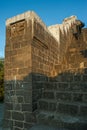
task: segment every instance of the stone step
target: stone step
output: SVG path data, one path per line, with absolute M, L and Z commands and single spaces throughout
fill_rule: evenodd
M 63 81 L 65 82 L 61 81 L 57 81 L 49 82 L 45 82 L 43 85 L 44 90 L 50 91 L 48 90 L 59 91 L 64 91 L 77 92 L 87 92 L 87 77 L 85 74 L 84 76 L 84 81 L 83 82 L 81 81 L 80 80 L 77 76 L 76 79 L 77 80 L 73 82 L 71 81 L 72 82 Z M 39 82 L 38 84 L 40 84 Z
M 42 94 L 42 98 L 45 99 L 52 99 L 56 101 L 61 101 L 70 102 L 83 103 L 87 103 L 87 92 L 80 92 L 74 91 L 76 92 L 70 91 L 61 91 L 55 90 L 57 91 L 53 90 L 44 90 L 44 92 Z
M 55 127 L 50 126 L 46 125 L 38 124 L 39 125 L 35 125 L 28 130 L 67 130 L 69 129 Z
M 86 118 L 79 116 L 72 116 L 65 114 L 58 113 L 54 112 L 43 111 L 39 111 L 38 115 L 37 116 L 38 123 L 46 125 L 47 124 L 50 126 L 54 126 L 60 128 L 67 128 L 71 130 L 87 130 L 86 127 L 87 129 L 87 118 Z
M 57 112 L 70 115 L 74 115 L 75 117 L 75 115 L 82 116 L 87 116 L 87 104 L 85 103 L 80 103 L 72 102 L 56 101 L 52 99 L 46 99 L 42 98 L 44 99 L 40 99 L 38 103 L 38 109 L 41 110 L 49 111 L 53 112 Z

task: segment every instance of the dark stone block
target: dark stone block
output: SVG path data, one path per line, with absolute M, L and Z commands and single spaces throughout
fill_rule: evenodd
M 57 86 L 57 90 L 60 91 L 70 91 L 72 89 L 69 87 L 69 83 L 65 83 L 61 82 L 63 83 L 58 83 Z
M 21 104 L 15 103 L 13 105 L 13 110 L 15 110 L 20 111 L 21 109 Z
M 71 101 L 72 100 L 72 96 L 71 93 L 66 93 L 68 92 L 64 93 L 66 92 L 57 92 L 56 95 L 56 99 L 59 101 Z
M 24 103 L 31 103 L 32 101 L 31 102 L 32 97 L 28 95 L 24 95 Z
M 33 101 L 32 110 L 32 111 L 36 111 L 34 110 L 38 109 L 38 107 L 37 102 L 34 103 Z
M 54 99 L 55 98 L 54 93 L 55 92 L 50 92 L 48 91 L 43 93 L 43 98 L 50 99 Z
M 74 76 L 74 81 L 77 82 L 81 81 L 81 75 L 78 75 Z
M 32 76 L 32 80 L 35 81 L 40 81 L 44 82 L 48 81 L 48 77 L 45 76 L 45 75 L 38 73 L 34 74 L 33 72 Z
M 35 125 L 29 129 L 32 130 L 69 130 L 65 128 L 61 128 L 54 126 L 53 128 L 53 126 L 38 124 L 40 125 Z
M 73 74 L 71 77 L 70 75 L 66 77 L 66 81 L 69 82 L 73 82 Z
M 28 123 L 35 123 L 36 121 L 36 117 L 34 113 L 30 113 L 28 112 L 26 113 L 25 114 L 25 121 Z
M 18 101 L 18 103 L 23 103 L 24 101 L 22 96 L 18 96 L 20 97 L 17 97 Z
M 13 126 L 13 120 L 5 119 L 4 118 L 3 124 L 3 128 L 7 128 L 5 129 L 10 128 L 12 130 Z
M 46 110 L 48 110 L 48 102 L 44 101 L 39 101 L 39 109 Z
M 17 90 L 16 93 L 17 96 L 24 96 L 24 90 Z
M 76 105 L 69 104 L 65 104 L 59 103 L 58 108 L 58 112 L 66 114 L 75 115 L 79 114 L 78 113 L 78 106 Z
M 24 128 L 30 129 L 34 124 L 30 123 L 24 123 Z
M 5 93 L 4 96 L 4 101 L 7 103 L 11 103 L 12 101 L 11 97 L 9 93 Z
M 46 90 L 57 90 L 57 84 L 59 83 L 55 82 L 51 83 L 53 82 L 46 82 L 44 83 L 43 84 L 43 88 Z
M 83 79 L 81 79 L 85 82 L 87 82 L 87 75 L 83 75 Z
M 5 106 L 6 110 L 13 110 L 13 103 L 5 103 Z
M 22 104 L 22 111 L 32 111 L 32 105 L 27 103 L 28 104 Z
M 13 90 L 14 88 L 13 81 L 12 83 L 6 82 L 5 82 L 4 86 L 5 84 L 5 90 Z
M 51 111 L 56 111 L 56 108 L 57 104 L 53 102 L 52 104 L 52 102 L 50 103 L 49 104 L 48 110 Z
M 42 89 L 34 89 L 32 92 L 32 100 L 33 102 L 37 102 L 38 100 L 39 99 L 40 99 L 42 95 L 41 96 L 42 92 Z
M 30 81 L 24 83 L 23 82 L 21 86 L 25 88 L 23 89 L 30 90 L 32 89 L 32 81 L 28 82 Z
M 29 83 L 32 82 L 32 76 L 31 73 L 23 79 L 24 82 L 29 82 Z M 29 87 L 32 88 L 31 84 Z M 31 70 L 31 68 L 27 68 Z M 29 61 L 28 61 L 29 62 Z M 28 64 L 29 64 L 29 63 Z
M 87 74 L 87 68 L 84 69 L 84 74 Z
M 86 92 L 87 92 L 87 83 L 85 82 L 81 82 L 79 88 L 81 91 Z
M 15 121 L 14 123 L 15 125 L 14 126 L 18 127 L 23 128 L 23 122 Z
M 80 109 L 80 115 L 85 116 L 87 117 L 87 106 L 81 106 Z
M 83 94 L 82 94 L 77 93 L 73 94 L 73 101 L 76 102 L 81 102 L 79 103 L 83 102 Z
M 84 94 L 83 102 L 87 103 L 87 94 Z
M 4 114 L 6 120 L 7 118 L 8 120 L 8 116 L 10 120 L 12 118 L 11 114 L 12 116 L 11 111 L 7 111 L 7 108 Z
M 9 95 L 12 96 L 16 95 L 15 94 L 15 90 L 11 90 L 10 92 L 9 90 Z
M 44 87 L 42 86 L 46 83 L 35 81 L 33 81 L 32 84 L 32 88 L 35 89 L 40 89 Z
M 14 130 L 24 130 L 22 128 L 14 127 Z
M 73 76 L 66 74 L 68 75 L 62 75 L 61 77 L 61 81 L 64 82 L 73 82 Z
M 24 119 L 24 114 L 21 112 L 14 112 L 16 111 L 12 112 L 12 119 L 14 120 L 23 121 Z
M 70 90 L 72 91 L 76 91 L 74 92 L 78 91 L 76 92 L 81 91 L 80 83 L 78 82 L 76 83 L 72 82 L 74 83 L 70 83 Z

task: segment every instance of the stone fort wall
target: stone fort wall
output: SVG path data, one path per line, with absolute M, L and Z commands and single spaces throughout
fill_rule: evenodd
M 86 51 L 87 37 L 86 35 L 87 29 L 83 29 L 79 34 L 77 29 L 78 37 L 73 34 L 73 30 L 77 25 L 77 17 L 73 16 L 67 19 L 65 19 L 61 25 L 54 25 L 47 28 L 45 24 L 42 21 L 35 13 L 31 11 L 14 17 L 6 21 L 6 37 L 5 60 L 5 108 L 4 127 L 9 128 L 13 130 L 19 129 L 20 130 L 25 130 L 29 129 L 32 125 L 37 124 L 42 124 L 59 127 L 65 128 L 80 129 L 85 128 L 87 123 L 86 116 L 87 118 L 87 80 L 87 53 Z

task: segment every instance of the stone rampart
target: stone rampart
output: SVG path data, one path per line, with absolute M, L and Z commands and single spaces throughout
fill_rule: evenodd
M 33 12 L 28 12 L 14 17 L 7 20 L 6 25 L 6 37 L 5 60 L 5 106 L 4 127 L 14 130 L 18 129 L 19 130 L 28 130 L 32 126 L 36 124 L 41 124 L 51 126 L 56 126 L 57 128 L 61 127 L 75 130 L 82 130 L 86 128 L 87 120 L 87 110 L 86 112 L 87 106 L 87 51 L 86 47 L 87 43 L 87 37 L 86 35 L 87 29 L 81 29 L 82 25 L 82 22 L 78 20 L 76 16 L 72 16 L 64 20 L 61 25 L 54 25 L 47 28 L 40 18 Z

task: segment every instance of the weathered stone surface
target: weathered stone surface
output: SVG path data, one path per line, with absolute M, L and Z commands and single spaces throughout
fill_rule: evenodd
M 15 121 L 15 126 L 21 128 L 23 128 L 23 122 Z
M 72 115 L 77 115 L 78 113 L 78 109 L 79 109 L 77 105 L 69 104 L 59 103 L 58 106 L 58 112 L 62 113 L 66 113 Z
M 22 112 L 18 112 L 14 111 L 13 110 L 12 117 L 13 120 L 24 121 L 24 116 Z
M 85 119 L 87 116 L 87 110 L 86 112 L 87 106 L 87 48 L 86 50 L 87 42 L 87 28 L 81 29 L 82 25 L 82 22 L 78 20 L 76 16 L 72 16 L 68 18 L 64 19 L 63 23 L 59 25 L 54 25 L 47 28 L 40 18 L 32 11 L 28 11 L 23 14 L 15 16 L 16 17 L 11 18 L 6 21 L 6 37 L 5 60 L 5 113 L 6 113 L 4 117 L 7 122 L 5 122 L 8 128 L 10 128 L 13 130 L 24 130 L 29 128 L 33 125 L 39 123 L 37 124 L 42 124 L 59 127 L 79 130 L 83 128 L 87 122 Z M 41 111 L 44 114 L 40 114 Z

